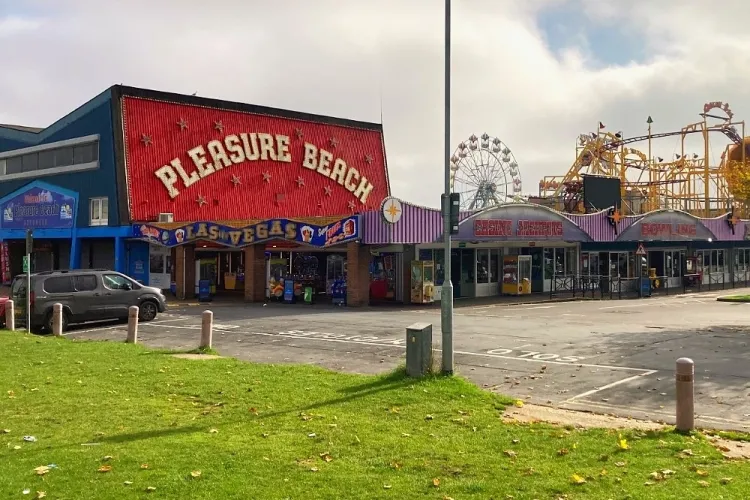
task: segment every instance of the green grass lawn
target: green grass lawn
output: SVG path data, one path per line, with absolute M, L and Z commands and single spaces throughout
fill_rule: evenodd
M 750 295 L 728 295 L 726 296 L 722 296 L 717 298 L 718 301 L 731 302 L 750 302 Z
M 501 419 L 503 400 L 458 378 L 433 378 L 419 383 L 396 374 L 376 378 L 339 374 L 308 366 L 254 365 L 231 359 L 193 361 L 175 358 L 167 353 L 122 343 L 81 342 L 0 331 L 0 498 L 34 498 L 43 491 L 49 499 L 169 498 L 232 499 L 444 499 L 601 499 L 748 498 L 750 469 L 746 463 L 728 461 L 701 436 L 684 437 L 670 432 L 623 432 L 621 441 L 617 431 L 564 429 L 542 424 L 506 424 Z M 36 437 L 36 443 L 22 440 L 27 435 Z

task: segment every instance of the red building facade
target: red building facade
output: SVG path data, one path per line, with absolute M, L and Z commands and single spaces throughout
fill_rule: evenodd
M 133 222 L 134 236 L 150 244 L 149 264 L 163 270 L 181 298 L 193 297 L 201 280 L 211 280 L 212 291 L 238 291 L 249 301 L 266 300 L 286 277 L 312 286 L 318 294 L 330 292 L 331 281 L 346 279 L 348 304 L 357 305 L 368 302 L 370 252 L 359 243 L 362 234 L 359 214 L 378 209 L 390 192 L 381 125 L 291 112 L 188 96 L 125 88 L 120 98 L 122 140 L 121 161 L 127 200 L 121 200 Z

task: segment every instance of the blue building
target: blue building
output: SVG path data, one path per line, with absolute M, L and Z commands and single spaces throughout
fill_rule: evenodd
M 0 124 L 0 238 L 2 255 L 2 280 L 5 284 L 15 275 L 22 272 L 22 258 L 25 252 L 25 234 L 27 229 L 33 229 L 34 241 L 32 271 L 77 268 L 107 268 L 126 271 L 126 238 L 132 233 L 127 210 L 118 196 L 121 180 L 117 177 L 116 160 L 115 117 L 118 113 L 115 94 L 118 87 L 112 87 L 46 128 L 40 129 Z

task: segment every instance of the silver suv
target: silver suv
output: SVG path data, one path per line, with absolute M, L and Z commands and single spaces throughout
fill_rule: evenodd
M 140 308 L 139 321 L 151 321 L 160 313 L 166 311 L 166 299 L 160 289 L 141 285 L 125 275 L 111 270 L 96 269 L 92 270 L 52 271 L 31 274 L 31 330 L 51 332 L 53 304 L 60 302 L 63 306 L 63 331 L 71 324 L 119 319 L 123 320 L 127 319 L 130 306 L 136 305 Z M 11 286 L 11 298 L 14 302 L 16 324 L 26 324 L 26 298 L 27 276 L 23 274 L 15 277 Z

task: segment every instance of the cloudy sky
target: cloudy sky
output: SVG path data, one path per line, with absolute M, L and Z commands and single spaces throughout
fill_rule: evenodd
M 370 121 L 383 119 L 392 191 L 398 196 L 423 205 L 438 206 L 443 183 L 443 0 L 133 0 L 0 0 L 0 123 L 46 126 L 114 83 L 140 86 Z M 576 135 L 593 131 L 599 121 L 629 136 L 645 134 L 647 117 L 652 115 L 654 132 L 671 131 L 696 120 L 705 101 L 728 100 L 739 119 L 750 116 L 750 37 L 747 30 L 750 2 L 742 0 L 453 0 L 453 65 L 451 145 L 485 132 L 506 142 L 520 165 L 524 193 L 535 194 L 542 175 L 564 175 L 574 160 Z M 679 138 L 655 143 L 655 152 L 666 157 L 680 151 Z M 718 137 L 712 153 L 718 158 L 725 143 Z

